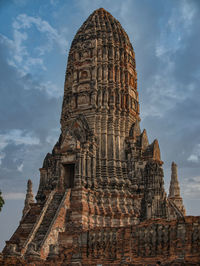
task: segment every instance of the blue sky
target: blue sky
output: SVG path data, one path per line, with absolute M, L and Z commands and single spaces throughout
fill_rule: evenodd
M 4 241 L 8 239 L 16 228 L 20 219 L 26 190 L 26 183 L 29 178 L 33 180 L 35 194 L 38 188 L 39 176 L 39 169 L 47 152 L 51 151 L 60 133 L 60 119 L 63 91 L 64 79 L 68 53 L 72 39 L 80 26 L 95 9 L 103 7 L 118 19 L 128 34 L 135 50 L 141 113 L 141 129 L 146 128 L 150 141 L 157 138 L 160 144 L 162 160 L 164 161 L 165 185 L 168 192 L 171 162 L 175 161 L 179 167 L 178 171 L 182 194 L 187 213 L 193 215 L 199 215 L 200 193 L 200 67 L 200 33 L 200 0 L 195 0 L 108 0 L 75 0 L 71 1 L 47 0 L 42 1 L 14 0 L 0 0 L 0 7 L 0 102 L 0 186 L 6 202 L 0 215 L 1 226 L 0 231 L 0 248 L 4 246 Z

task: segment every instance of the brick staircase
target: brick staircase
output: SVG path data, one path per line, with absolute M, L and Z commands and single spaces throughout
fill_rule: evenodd
M 21 251 L 22 248 L 32 230 L 38 218 L 43 207 L 43 205 L 37 203 L 33 203 L 32 205 L 31 203 L 31 208 L 24 218 L 20 223 L 19 226 L 13 235 L 9 242 L 9 244 L 16 244 L 18 247 L 18 251 Z
M 66 212 L 70 207 L 70 201 L 71 189 L 68 189 L 64 192 L 59 192 L 55 190 L 52 190 L 43 204 L 36 203 L 32 203 L 29 210 L 26 215 L 21 221 L 17 229 L 10 240 L 6 242 L 6 246 L 3 251 L 4 254 L 14 255 L 21 256 L 28 256 L 33 255 L 44 259 L 48 256 L 49 250 L 49 240 L 51 244 L 57 239 L 59 232 L 63 232 L 65 228 L 65 220 Z
M 173 201 L 168 198 L 168 201 L 171 207 L 175 212 L 177 215 L 177 217 L 182 218 L 184 219 L 184 215 L 177 207 L 173 202 Z
M 53 197 L 53 198 L 50 203 L 48 207 L 44 217 L 32 241 L 32 242 L 37 243 L 37 249 L 40 249 L 41 244 L 46 234 L 53 219 L 59 206 L 61 202 L 63 197 L 63 193 L 56 192 Z

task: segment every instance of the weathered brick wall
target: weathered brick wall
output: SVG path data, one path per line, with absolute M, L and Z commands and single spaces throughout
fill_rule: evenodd
M 155 263 L 159 261 L 166 263 L 173 261 L 200 263 L 200 217 L 189 217 L 179 220 L 168 221 L 164 219 L 150 220 L 144 222 L 136 226 L 121 228 L 105 228 L 98 230 L 91 231 L 81 234 L 78 240 L 76 251 L 77 253 L 73 255 L 73 259 L 82 261 L 86 265 L 107 264 L 112 265 L 119 265 L 143 263 L 145 264 L 150 263 Z
M 6 258 L 1 261 L 1 265 L 98 265 L 155 265 L 159 262 L 163 265 L 199 265 L 200 261 L 200 217 L 195 217 L 189 216 L 184 219 L 169 221 L 164 219 L 150 220 L 143 222 L 136 226 L 120 228 L 102 228 L 80 233 L 79 235 L 71 233 L 71 242 L 69 236 L 65 236 L 67 241 L 60 241 L 60 245 L 58 253 L 52 254 L 46 261 L 38 260 L 36 261 L 33 256 L 27 258 L 26 264 L 21 259 L 21 264 L 17 264 L 20 260 L 16 258 Z M 11 264 L 8 263 L 10 259 Z

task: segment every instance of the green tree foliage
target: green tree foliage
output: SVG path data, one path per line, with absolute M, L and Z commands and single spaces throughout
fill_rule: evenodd
M 2 192 L 0 190 L 0 212 L 5 202 L 4 201 L 3 197 L 1 196 Z

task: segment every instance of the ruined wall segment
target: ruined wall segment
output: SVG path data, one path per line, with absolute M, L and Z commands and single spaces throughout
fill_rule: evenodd
M 68 243 L 59 247 L 55 245 L 50 245 L 50 251 L 49 255 L 45 261 L 33 256 L 27 257 L 26 259 L 15 256 L 6 256 L 3 261 L 0 256 L 0 261 L 1 265 L 60 265 L 108 265 L 116 265 L 114 266 L 127 265 L 143 266 L 150 265 L 176 266 L 191 265 L 199 265 L 200 259 L 200 218 L 189 216 L 184 219 L 174 220 L 159 219 L 147 220 L 137 225 L 125 227 L 114 228 L 106 227 L 93 229 L 82 233 L 73 238 L 61 238 L 59 244 Z

